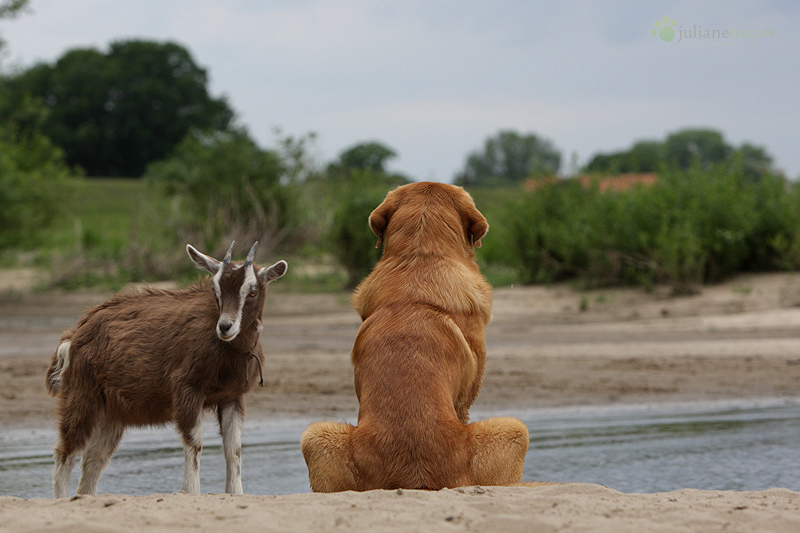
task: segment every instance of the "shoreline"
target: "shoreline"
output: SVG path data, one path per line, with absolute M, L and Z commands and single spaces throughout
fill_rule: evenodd
M 728 411 L 751 411 L 796 406 L 800 407 L 800 392 L 797 396 L 739 397 L 704 399 L 674 399 L 650 402 L 617 402 L 586 404 L 560 404 L 523 408 L 517 406 L 501 408 L 478 407 L 470 411 L 470 423 L 492 417 L 505 416 L 519 418 L 527 418 L 532 416 L 537 418 L 566 417 L 596 413 L 601 414 L 608 413 L 623 414 L 631 416 L 675 412 L 682 414 L 701 413 L 712 413 Z M 245 419 L 245 429 L 248 424 L 310 424 L 323 419 L 318 416 L 286 412 L 257 415 L 249 414 Z M 3 427 L 6 432 L 49 431 L 56 432 L 55 419 L 34 417 L 10 422 Z M 355 424 L 357 420 L 357 411 L 329 417 L 344 422 Z M 131 426 L 129 430 L 145 431 L 164 427 L 171 428 L 171 422 L 164 425 L 148 426 Z M 211 423 L 216 420 L 211 410 L 204 413 L 204 423 Z
M 482 389 L 470 411 L 499 413 L 527 409 L 587 405 L 614 405 L 800 397 L 800 274 L 770 274 L 740 277 L 720 285 L 705 287 L 699 295 L 673 298 L 658 290 L 648 293 L 634 289 L 616 289 L 579 292 L 567 286 L 504 288 L 494 290 L 493 320 L 487 329 L 487 364 Z M 270 295 L 265 310 L 262 342 L 266 356 L 263 386 L 245 395 L 246 419 L 301 417 L 322 420 L 356 416 L 358 406 L 354 391 L 350 351 L 360 321 L 344 294 L 296 294 L 276 292 Z M 44 374 L 61 332 L 74 324 L 86 308 L 108 299 L 108 293 L 23 293 L 0 300 L 0 421 L 5 426 L 54 424 L 56 402 L 45 393 Z

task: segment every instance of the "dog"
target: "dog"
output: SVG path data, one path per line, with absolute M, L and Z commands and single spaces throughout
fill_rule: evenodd
M 504 417 L 469 423 L 469 410 L 481 387 L 485 365 L 485 329 L 491 318 L 491 288 L 475 263 L 473 247 L 479 247 L 490 226 L 466 191 L 453 185 L 423 182 L 402 186 L 390 192 L 369 217 L 369 225 L 384 248 L 381 260 L 356 289 L 351 302 L 362 319 L 351 355 L 359 408 L 357 425 L 321 421 L 308 426 L 301 438 L 301 449 L 308 467 L 311 489 L 316 492 L 382 489 L 437 489 L 474 485 L 520 485 L 529 438 L 526 426 L 517 419 Z

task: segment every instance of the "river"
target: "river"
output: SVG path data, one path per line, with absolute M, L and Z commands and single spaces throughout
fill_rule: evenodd
M 751 402 L 710 402 L 657 405 L 553 408 L 499 413 L 520 417 L 530 429 L 531 442 L 523 480 L 597 483 L 625 492 L 653 493 L 687 488 L 717 490 L 761 490 L 779 486 L 800 492 L 800 399 Z M 306 468 L 299 447 L 299 436 L 311 419 L 246 420 L 243 436 L 243 483 L 246 494 L 283 494 L 309 491 Z M 183 453 L 179 435 L 170 427 L 128 430 L 99 483 L 99 492 L 126 494 L 170 493 L 180 488 L 183 474 Z M 51 497 L 52 448 L 56 432 L 48 428 L 6 428 L 0 435 L 0 494 L 21 497 Z M 220 439 L 212 416 L 208 414 L 204 429 L 206 437 L 201 463 L 201 491 L 223 492 L 225 471 Z M 498 414 L 473 411 L 473 421 Z M 80 470 L 75 468 L 70 493 L 75 491 Z

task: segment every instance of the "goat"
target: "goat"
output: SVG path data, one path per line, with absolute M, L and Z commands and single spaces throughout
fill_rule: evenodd
M 183 439 L 185 460 L 182 492 L 199 495 L 199 463 L 203 438 L 202 417 L 204 409 L 216 409 L 226 462 L 226 493 L 242 494 L 241 471 L 241 436 L 244 412 L 243 395 L 254 386 L 264 360 L 260 337 L 267 284 L 285 275 L 288 265 L 284 260 L 259 270 L 254 263 L 256 241 L 243 264 L 231 265 L 232 243 L 222 263 L 187 244 L 186 251 L 196 266 L 214 275 L 184 290 L 131 289 L 120 293 L 107 302 L 88 310 L 73 328 L 63 333 L 46 375 L 47 392 L 58 399 L 58 440 L 54 450 L 53 497 L 67 497 L 76 454 L 83 450 L 77 494 L 96 494 L 98 481 L 120 441 L 126 427 L 156 425 L 174 422 Z

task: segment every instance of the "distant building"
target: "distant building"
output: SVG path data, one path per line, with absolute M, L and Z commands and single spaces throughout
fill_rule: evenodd
M 654 173 L 627 173 L 614 176 L 582 176 L 578 178 L 585 187 L 590 187 L 593 183 L 597 183 L 598 190 L 602 192 L 610 190 L 615 191 L 624 191 L 629 190 L 639 185 L 644 185 L 649 186 L 654 184 L 658 176 Z
M 627 173 L 612 176 L 594 175 L 587 175 L 571 178 L 579 181 L 586 188 L 590 188 L 593 184 L 597 184 L 599 192 L 612 191 L 626 191 L 640 185 L 645 186 L 652 186 L 658 179 L 656 173 Z M 560 182 L 558 177 L 551 176 L 540 178 L 532 178 L 523 182 L 523 188 L 528 191 L 534 191 L 542 187 Z

